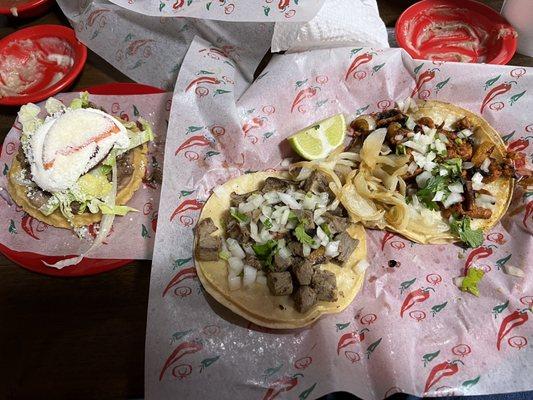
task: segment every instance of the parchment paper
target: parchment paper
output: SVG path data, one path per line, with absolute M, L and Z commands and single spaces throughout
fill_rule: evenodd
M 241 70 L 247 79 L 251 79 L 256 68 L 270 46 L 274 23 L 237 23 L 218 21 L 206 21 L 190 18 L 165 18 L 153 17 L 133 12 L 113 4 L 106 0 L 57 0 L 59 5 L 73 27 L 79 40 L 120 71 L 135 81 L 166 89 L 172 90 L 183 58 L 193 38 L 198 35 L 213 43 L 225 55 L 230 56 L 231 63 Z
M 192 44 L 177 81 L 172 103 L 159 222 L 152 269 L 147 332 L 145 378 L 147 399 L 194 398 L 219 399 L 247 398 L 280 399 L 315 398 L 333 391 L 349 391 L 365 399 L 381 399 L 398 391 L 421 395 L 466 395 L 533 390 L 532 338 L 533 328 L 531 309 L 533 305 L 533 281 L 531 267 L 533 201 L 528 193 L 518 191 L 506 219 L 486 236 L 484 248 L 464 250 L 454 245 L 420 246 L 400 237 L 381 231 L 368 230 L 368 268 L 363 289 L 344 313 L 324 317 L 308 329 L 293 331 L 276 331 L 260 328 L 227 311 L 204 292 L 197 279 L 192 258 L 193 228 L 210 189 L 228 178 L 250 171 L 277 167 L 284 157 L 293 156 L 283 140 L 293 132 L 340 111 L 350 118 L 358 114 L 392 107 L 393 101 L 407 97 L 441 99 L 480 113 L 503 134 L 510 148 L 531 154 L 532 68 L 414 61 L 399 49 L 342 48 L 276 56 L 261 75 L 239 98 L 231 93 L 216 94 L 223 84 L 193 84 L 204 71 L 216 72 L 215 77 L 228 76 L 235 81 L 244 79 L 223 61 L 200 57 L 210 44 L 199 39 Z M 480 285 L 480 298 L 459 291 L 451 281 L 473 262 L 487 272 Z M 525 279 L 506 275 L 501 268 L 507 264 L 524 269 Z M 389 260 L 397 261 L 398 267 L 388 267 Z M 416 293 L 429 292 L 426 301 Z
M 13 159 L 18 152 L 21 127 L 17 120 L 7 135 L 0 151 L 0 164 L 2 172 L 0 179 L 0 242 L 12 250 L 33 252 L 45 255 L 76 255 L 86 248 L 97 232 L 90 227 L 85 239 L 81 240 L 70 230 L 52 227 L 29 216 L 13 202 L 7 191 L 7 175 Z M 131 259 L 151 259 L 153 248 L 159 203 L 160 185 L 146 180 L 127 205 L 140 211 L 115 218 L 112 232 L 104 244 L 90 253 L 90 258 Z M 152 124 L 156 140 L 149 146 L 147 178 L 151 176 L 154 163 L 163 166 L 163 154 L 171 96 L 170 92 L 163 94 L 118 96 L 106 96 L 90 95 L 90 100 L 111 114 L 134 120 L 141 116 Z M 54 96 L 68 104 L 73 97 L 78 97 L 78 93 L 66 93 Z M 39 104 L 44 110 L 44 102 Z
M 109 0 L 114 3 L 130 10 L 150 16 L 179 17 L 191 17 L 195 18 L 242 22 L 287 21 L 308 21 L 315 15 L 326 0 L 206 0 Z

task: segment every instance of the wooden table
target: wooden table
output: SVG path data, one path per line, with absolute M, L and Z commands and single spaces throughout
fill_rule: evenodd
M 150 271 L 150 262 L 139 261 L 118 270 L 92 277 L 69 279 L 51 278 L 26 271 L 0 255 L 0 399 L 30 399 L 35 398 L 74 399 L 139 398 L 143 396 L 144 346 Z M 73 88 L 78 89 L 101 83 L 132 81 L 89 50 L 87 65 Z M 49 23 L 69 24 L 57 7 L 44 16 L 32 21 L 9 21 L 8 27 L 0 27 L 0 38 L 26 25 Z M 414 1 L 400 0 L 378 0 L 381 15 L 388 26 L 393 26 L 400 13 Z M 0 108 L 0 140 L 3 141 L 15 118 L 16 109 Z M 533 67 L 533 58 L 516 55 L 509 64 Z M 484 1 L 499 10 L 503 0 Z

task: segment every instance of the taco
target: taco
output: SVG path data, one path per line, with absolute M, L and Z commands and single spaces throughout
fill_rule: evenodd
M 311 170 L 327 165 L 327 173 L 336 183 L 332 188 L 354 222 L 360 222 L 367 227 L 391 230 L 419 243 L 434 244 L 461 241 L 467 246 L 476 247 L 483 243 L 483 233 L 495 226 L 505 213 L 511 201 L 514 184 L 515 170 L 514 165 L 519 156 L 508 150 L 498 132 L 483 118 L 469 111 L 451 104 L 437 101 L 423 101 L 417 104 L 410 98 L 395 108 L 357 117 L 349 126 L 354 138 L 348 149 L 334 152 L 325 161 L 296 163 L 295 167 Z
M 47 113 L 46 119 L 40 118 L 41 108 L 33 104 L 24 105 L 19 112 L 19 120 L 22 126 L 21 145 L 9 171 L 8 180 L 8 190 L 13 200 L 27 213 L 37 219 L 55 227 L 73 229 L 99 222 L 107 214 L 108 226 L 112 220 L 111 216 L 124 215 L 133 209 L 126 205 L 140 185 L 146 169 L 147 143 L 153 139 L 152 129 L 146 121 L 131 122 L 120 120 L 106 113 L 89 102 L 88 93 L 83 93 L 68 106 L 53 98 L 48 99 L 45 106 Z
M 328 179 L 318 171 L 303 181 L 291 180 L 288 173 L 264 172 L 248 174 L 231 180 L 216 188 L 204 206 L 195 231 L 195 262 L 198 276 L 207 292 L 223 305 L 257 325 L 273 328 L 296 328 L 308 325 L 324 314 L 340 312 L 350 304 L 361 287 L 366 263 L 366 245 L 364 229 L 361 225 L 350 223 L 343 207 L 330 191 Z

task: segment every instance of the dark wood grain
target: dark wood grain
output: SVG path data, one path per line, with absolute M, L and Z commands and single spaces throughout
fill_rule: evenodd
M 136 262 L 118 270 L 91 277 L 71 279 L 51 278 L 26 271 L 0 255 L 0 399 L 100 399 L 139 398 L 143 396 L 144 345 L 150 270 L 150 262 Z M 97 84 L 130 80 L 90 50 L 87 64 L 72 88 L 79 89 Z M 0 27 L 0 38 L 24 26 L 44 23 L 67 24 L 59 9 L 55 8 L 41 18 L 29 21 L 8 20 L 7 26 Z M 401 12 L 415 1 L 405 0 L 378 0 L 381 15 L 388 26 L 393 26 Z M 3 141 L 15 118 L 16 108 L 0 108 L 0 140 Z M 516 55 L 510 64 L 532 66 L 532 57 Z M 483 1 L 497 10 L 501 9 L 502 0 Z

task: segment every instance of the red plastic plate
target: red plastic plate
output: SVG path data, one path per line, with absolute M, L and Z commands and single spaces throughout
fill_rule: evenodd
M 403 48 L 415 59 L 427 59 L 449 61 L 483 62 L 490 64 L 507 64 L 515 53 L 517 45 L 516 31 L 503 17 L 490 7 L 472 0 L 423 0 L 414 4 L 405 10 L 398 19 L 395 29 L 398 43 Z M 485 51 L 479 51 L 477 43 L 482 41 L 485 36 L 484 47 Z M 474 48 L 468 43 L 475 43 Z
M 36 253 L 13 251 L 0 243 L 0 251 L 6 258 L 26 269 L 42 274 L 51 276 L 72 277 L 93 275 L 119 268 L 132 262 L 134 260 L 106 259 L 93 259 L 87 258 L 82 260 L 79 264 L 61 269 L 60 270 L 46 266 L 42 262 L 53 263 L 62 259 L 72 257 L 72 256 L 61 257 L 51 256 L 46 256 Z M 158 88 L 146 85 L 134 83 L 111 83 L 91 87 L 86 90 L 92 94 L 105 95 L 124 95 L 147 94 L 163 93 L 164 91 Z
M 22 76 L 21 80 L 28 83 L 28 87 L 23 89 L 20 93 L 5 97 L 0 97 L 0 104 L 12 106 L 41 101 L 69 87 L 82 70 L 87 58 L 87 49 L 82 43 L 78 41 L 72 29 L 61 25 L 38 25 L 19 30 L 7 36 L 0 40 L 0 58 L 2 62 L 1 67 L 4 75 L 15 72 Z M 29 86 L 32 81 L 38 82 Z
M 13 15 L 11 9 L 12 7 L 16 7 L 17 11 L 17 16 L 24 18 L 31 17 L 35 17 L 43 14 L 47 12 L 49 8 L 53 5 L 54 1 L 52 0 L 19 0 L 15 1 L 11 1 L 12 5 L 13 6 L 9 7 L 0 7 L 0 14 L 7 15 Z M 8 4 L 10 3 L 5 1 L 3 2 Z

